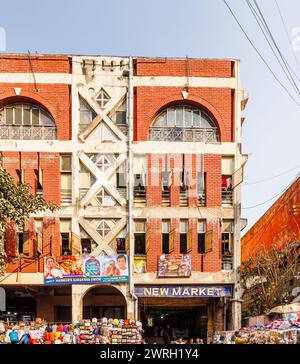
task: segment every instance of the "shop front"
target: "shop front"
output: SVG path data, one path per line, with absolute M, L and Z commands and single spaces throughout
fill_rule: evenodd
M 139 319 L 142 321 L 145 332 L 145 336 L 149 342 L 166 343 L 170 342 L 180 337 L 185 339 L 194 338 L 201 338 L 206 341 L 213 331 L 224 327 L 224 320 L 226 320 L 226 306 L 224 312 L 224 300 L 232 296 L 232 285 L 169 285 L 135 285 L 135 294 L 138 298 L 139 314 Z

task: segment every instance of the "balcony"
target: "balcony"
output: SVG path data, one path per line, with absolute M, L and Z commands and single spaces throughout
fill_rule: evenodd
M 222 206 L 232 206 L 233 202 L 233 191 L 231 189 L 227 190 L 222 188 L 221 197 L 222 195 Z
M 36 126 L 14 125 L 1 125 L 0 130 L 0 139 L 5 139 L 28 140 L 53 140 L 57 139 L 57 134 L 56 127 L 50 126 Z
M 188 205 L 188 189 L 184 190 L 180 190 L 180 199 L 179 206 L 182 207 L 187 207 Z
M 62 189 L 61 192 L 61 205 L 71 205 L 72 203 L 72 192 L 73 191 L 69 190 Z
M 168 189 L 166 190 L 162 190 L 162 206 L 169 207 L 170 205 L 170 190 Z
M 198 192 L 197 201 L 197 206 L 201 207 L 205 207 L 206 205 L 206 191 L 204 190 L 200 192 Z
M 223 255 L 222 258 L 222 270 L 224 270 L 229 271 L 233 269 L 233 256 L 231 255 Z
M 165 127 L 152 127 L 149 133 L 150 140 L 155 141 L 160 141 L 183 142 L 218 142 L 218 132 L 217 128 L 187 128 Z
M 135 188 L 133 192 L 134 202 L 134 203 L 137 207 L 140 206 L 145 206 L 146 204 L 146 190 L 144 187 L 143 189 Z

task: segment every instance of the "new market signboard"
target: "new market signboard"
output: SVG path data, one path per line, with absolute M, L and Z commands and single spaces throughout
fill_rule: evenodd
M 44 257 L 44 283 L 49 285 L 70 284 L 87 284 L 104 283 L 127 282 L 129 281 L 128 267 L 128 256 L 124 254 L 120 254 L 116 256 L 99 256 L 87 255 L 52 257 Z
M 163 254 L 158 257 L 158 277 L 191 277 L 191 259 L 189 255 L 185 254 Z
M 197 286 L 135 286 L 134 292 L 137 297 L 155 297 L 184 298 L 191 297 L 189 298 L 210 297 L 232 297 L 232 286 L 228 285 L 199 285 Z

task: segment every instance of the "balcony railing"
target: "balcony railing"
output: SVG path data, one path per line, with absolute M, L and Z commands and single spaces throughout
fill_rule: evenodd
M 134 204 L 138 206 L 144 206 L 146 203 L 146 189 L 134 189 L 133 193 L 134 197 Z
M 232 270 L 233 268 L 233 258 L 230 254 L 230 256 L 224 256 L 223 254 L 222 259 L 222 270 Z
M 61 205 L 68 205 L 72 204 L 72 192 L 73 191 L 69 190 L 62 189 L 61 192 Z
M 180 191 L 180 202 L 179 206 L 182 207 L 187 207 L 188 205 L 188 190 L 186 189 L 187 190 Z
M 150 140 L 155 141 L 167 141 L 190 142 L 218 142 L 218 132 L 217 128 L 187 128 L 165 127 L 152 127 L 149 134 Z
M 170 206 L 170 190 L 163 190 L 162 193 L 162 206 Z
M 222 205 L 229 206 L 231 206 L 233 202 L 233 191 L 231 190 L 223 190 L 222 188 Z
M 206 191 L 204 190 L 200 192 L 198 192 L 197 203 L 197 205 L 200 207 L 205 207 L 206 205 Z
M 57 132 L 56 127 L 50 126 L 38 126 L 12 125 L 0 125 L 0 139 L 5 139 L 28 140 L 53 140 L 57 139 Z

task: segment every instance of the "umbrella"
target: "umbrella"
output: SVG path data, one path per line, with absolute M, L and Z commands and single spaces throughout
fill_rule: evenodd
M 270 313 L 291 313 L 300 312 L 300 303 L 292 303 L 294 304 L 283 305 L 275 307 L 268 312 Z

